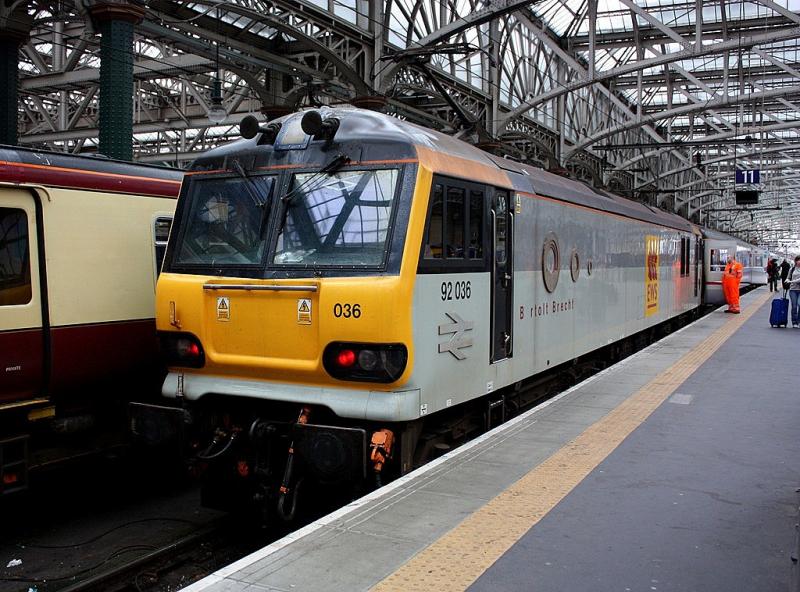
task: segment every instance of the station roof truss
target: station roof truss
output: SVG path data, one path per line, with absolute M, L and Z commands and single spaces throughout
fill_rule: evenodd
M 199 152 L 235 138 L 243 115 L 261 112 L 266 118 L 311 105 L 351 102 L 380 109 L 457 136 L 505 156 L 560 170 L 590 183 L 768 244 L 789 233 L 800 236 L 800 0 L 192 0 L 147 0 L 144 20 L 136 25 L 134 43 L 134 158 L 182 167 Z M 29 1 L 35 27 L 20 50 L 20 144 L 79 153 L 97 151 L 100 35 L 87 10 L 95 0 Z M 734 204 L 734 169 L 761 170 L 760 209 L 728 216 L 721 210 Z M 208 119 L 215 77 L 220 76 L 226 117 L 217 124 Z

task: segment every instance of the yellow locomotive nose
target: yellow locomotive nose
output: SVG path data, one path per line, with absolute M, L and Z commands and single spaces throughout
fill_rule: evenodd
M 285 381 L 311 384 L 340 385 L 344 382 L 397 384 L 406 372 L 410 331 L 409 306 L 402 294 L 409 291 L 397 277 L 247 280 L 163 273 L 158 288 L 159 326 L 162 349 L 170 366 L 204 374 L 233 376 L 245 379 Z M 198 349 L 198 356 L 188 355 L 184 341 Z
M 281 370 L 306 371 L 315 369 L 319 356 L 320 326 L 314 317 L 319 308 L 320 282 L 285 283 L 215 280 L 202 284 L 202 303 L 205 345 L 214 364 L 221 366 L 251 366 L 256 370 L 270 371 Z

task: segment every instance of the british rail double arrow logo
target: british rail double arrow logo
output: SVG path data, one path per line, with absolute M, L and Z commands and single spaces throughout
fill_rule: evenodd
M 445 335 L 452 334 L 452 337 L 446 342 L 437 344 L 439 353 L 449 352 L 458 360 L 466 359 L 466 355 L 460 350 L 473 346 L 473 340 L 471 336 L 467 336 L 465 332 L 472 331 L 474 325 L 474 321 L 466 321 L 460 317 L 457 313 L 445 312 L 446 316 L 453 322 L 439 325 L 438 330 L 439 335 Z

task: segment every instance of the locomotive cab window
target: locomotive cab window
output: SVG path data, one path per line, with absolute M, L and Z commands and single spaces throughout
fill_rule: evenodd
M 32 294 L 28 226 L 28 218 L 24 210 L 13 208 L 0 208 L 0 306 L 23 305 L 31 302 Z
M 355 170 L 322 175 L 318 172 L 294 174 L 289 191 L 282 198 L 285 208 L 272 263 L 277 265 L 381 267 L 385 262 L 399 176 L 399 169 L 382 169 L 378 170 Z
M 262 264 L 266 246 L 266 228 L 272 201 L 272 194 L 275 178 L 271 176 L 237 177 L 216 177 L 194 180 L 187 198 L 188 210 L 174 260 L 175 264 L 181 266 L 244 266 Z
M 420 261 L 420 268 L 432 271 L 439 267 L 479 269 L 483 267 L 484 254 L 485 194 L 483 189 L 462 181 L 439 179 L 435 179 L 430 195 L 428 219 Z

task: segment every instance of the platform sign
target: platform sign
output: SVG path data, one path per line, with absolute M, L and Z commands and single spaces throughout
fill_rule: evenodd
M 658 236 L 646 235 L 646 255 L 645 278 L 645 316 L 648 317 L 658 312 L 659 306 L 659 250 L 660 240 Z
M 759 191 L 753 190 L 737 190 L 734 192 L 735 196 L 735 201 L 736 205 L 753 205 L 758 204 L 759 200 Z
M 735 184 L 760 184 L 760 169 L 753 169 L 747 170 L 737 169 L 735 172 Z

